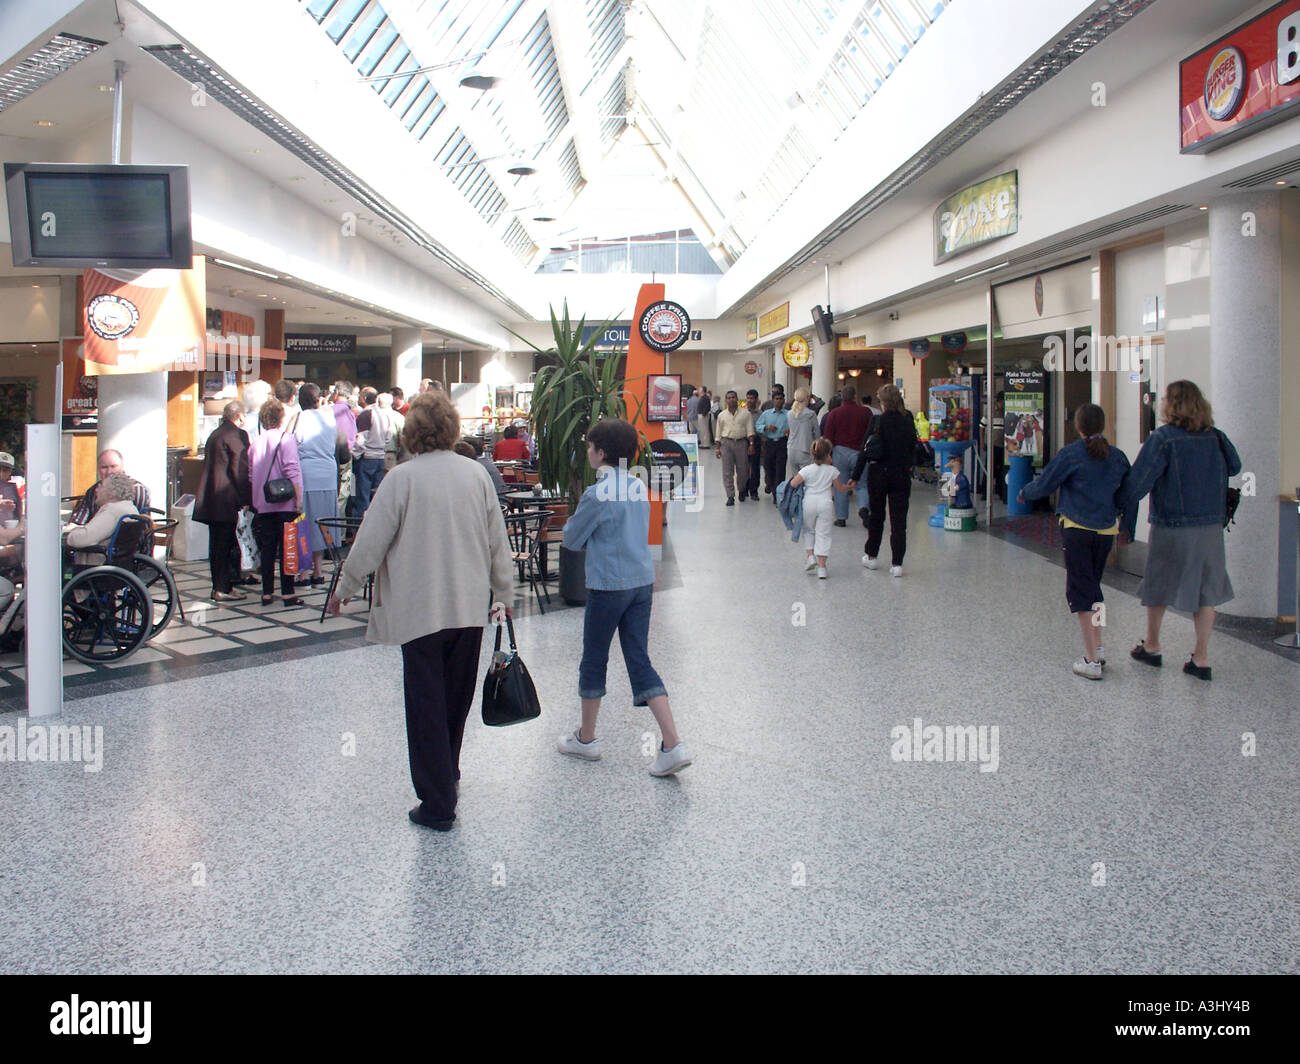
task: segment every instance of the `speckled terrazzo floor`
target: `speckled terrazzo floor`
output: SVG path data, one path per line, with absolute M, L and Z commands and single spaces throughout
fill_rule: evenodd
M 860 569 L 861 529 L 837 530 L 828 582 L 807 577 L 770 503 L 721 507 L 713 460 L 706 457 L 709 497 L 702 513 L 672 515 L 668 576 L 656 599 L 651 648 L 697 762 L 676 780 L 650 779 L 642 746 L 652 720 L 632 706 L 618 650 L 612 652 L 602 763 L 578 764 L 553 752 L 553 737 L 576 722 L 575 674 L 583 615 L 575 609 L 522 618 L 517 631 L 545 708 L 541 722 L 494 732 L 470 718 L 458 826 L 445 836 L 412 826 L 397 651 L 382 647 L 343 649 L 69 702 L 63 722 L 104 726 L 104 769 L 0 762 L 0 802 L 7 815 L 0 865 L 0 972 L 625 972 L 668 971 L 1053 972 L 1295 972 L 1300 969 L 1299 667 L 1237 638 L 1216 638 L 1211 685 L 1180 674 L 1192 626 L 1171 615 L 1164 671 L 1128 662 L 1142 612 L 1130 595 L 1109 589 L 1108 679 L 1094 684 L 1070 674 L 1078 628 L 1064 609 L 1062 569 L 1000 539 L 925 528 L 927 489 L 915 493 L 906 577 Z M 999 767 L 891 761 L 891 727 L 922 722 L 999 726 Z M 1242 757 L 1244 732 L 1255 735 L 1257 756 Z

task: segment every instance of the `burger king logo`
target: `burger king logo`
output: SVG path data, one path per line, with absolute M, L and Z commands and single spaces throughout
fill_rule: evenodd
M 672 301 L 660 301 L 650 305 L 639 319 L 639 332 L 642 339 L 652 350 L 664 353 L 675 351 L 687 341 L 690 331 L 690 319 L 684 308 Z
M 1244 99 L 1246 84 L 1246 65 L 1243 53 L 1236 47 L 1224 47 L 1213 57 L 1206 72 L 1204 84 L 1204 101 L 1207 113 L 1214 121 L 1226 121 L 1234 115 Z
M 92 298 L 87 305 L 86 312 L 87 322 L 92 331 L 103 340 L 114 341 L 130 334 L 139 323 L 139 310 L 130 300 L 114 294 L 101 294 Z

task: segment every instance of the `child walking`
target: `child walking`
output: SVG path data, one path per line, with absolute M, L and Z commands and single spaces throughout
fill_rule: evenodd
M 1066 596 L 1069 610 L 1077 616 L 1085 649 L 1083 660 L 1073 663 L 1073 673 L 1091 680 L 1102 680 L 1104 661 L 1101 643 L 1102 578 L 1110 549 L 1119 530 L 1117 499 L 1130 471 L 1130 462 L 1121 450 L 1108 444 L 1102 434 L 1106 419 L 1101 407 L 1091 403 L 1080 406 L 1073 421 L 1081 439 L 1060 450 L 1037 478 L 1021 490 L 1020 502 L 1043 498 L 1059 488 L 1057 512 L 1061 525 L 1066 568 Z
M 805 572 L 817 567 L 818 579 L 827 579 L 827 564 L 831 541 L 831 531 L 834 514 L 832 488 L 845 493 L 853 490 L 840 478 L 838 470 L 831 462 L 833 446 L 830 440 L 823 437 L 814 441 L 811 451 L 813 462 L 803 467 L 788 483 L 791 490 L 805 484 L 805 492 L 802 510 L 803 518 L 803 543 L 806 549 Z
M 579 505 L 564 527 L 563 544 L 571 550 L 585 549 L 586 600 L 583 649 L 579 670 L 579 691 L 582 719 L 578 730 L 557 740 L 560 753 L 591 761 L 601 758 L 601 747 L 595 731 L 600 702 L 604 696 L 609 647 L 617 629 L 636 706 L 648 706 L 660 728 L 663 738 L 649 772 L 658 778 L 671 775 L 692 764 L 691 754 L 678 736 L 663 682 L 649 660 L 647 645 L 655 574 L 648 544 L 650 506 L 645 485 L 627 470 L 639 450 L 639 435 L 630 422 L 603 418 L 588 432 L 588 461 L 598 472 L 598 482 L 585 491 Z

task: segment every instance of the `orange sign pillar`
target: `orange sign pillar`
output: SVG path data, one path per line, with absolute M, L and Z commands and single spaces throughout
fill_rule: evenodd
M 649 377 L 665 372 L 665 355 L 649 347 L 640 336 L 639 324 L 642 316 L 651 304 L 665 299 L 665 285 L 657 283 L 641 285 L 631 326 L 625 373 L 628 384 L 624 394 L 627 402 L 629 418 L 650 442 L 664 438 L 663 424 L 646 421 Z M 655 546 L 662 544 L 663 502 L 652 498 L 648 544 Z

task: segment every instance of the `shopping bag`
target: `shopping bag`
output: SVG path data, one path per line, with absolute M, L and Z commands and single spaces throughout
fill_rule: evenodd
M 301 517 L 295 523 L 297 531 L 297 551 L 299 572 L 306 572 L 313 568 L 313 555 L 310 539 L 310 526 L 305 517 Z
M 256 571 L 260 569 L 260 553 L 252 528 L 254 513 L 250 510 L 241 510 L 237 522 L 236 535 L 240 553 L 240 566 L 242 571 Z
M 508 653 L 502 651 L 502 627 L 498 624 L 492 663 L 483 686 L 482 718 L 485 725 L 497 727 L 521 723 L 540 716 L 540 706 L 531 676 L 518 654 L 512 621 L 507 617 L 510 644 Z
M 297 525 L 302 521 L 300 517 L 297 521 L 284 523 L 282 534 L 282 572 L 286 575 L 296 575 L 300 570 L 300 561 L 298 547 Z

